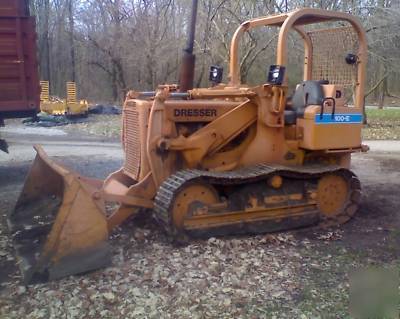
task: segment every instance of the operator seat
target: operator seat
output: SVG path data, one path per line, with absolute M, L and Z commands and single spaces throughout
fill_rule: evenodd
M 303 118 L 305 109 L 308 105 L 322 105 L 325 97 L 323 91 L 322 84 L 329 84 L 329 81 L 325 80 L 308 80 L 304 81 L 298 85 L 293 95 L 291 100 L 291 104 L 285 111 L 285 124 L 289 125 L 296 124 L 297 118 Z

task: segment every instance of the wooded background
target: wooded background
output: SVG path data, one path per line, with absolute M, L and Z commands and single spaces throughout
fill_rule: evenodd
M 121 102 L 126 91 L 133 88 L 137 90 L 151 90 L 161 83 L 177 83 L 180 60 L 185 43 L 191 7 L 191 0 L 31 0 L 31 14 L 36 15 L 41 79 L 50 81 L 52 94 L 65 96 L 65 81 L 77 81 L 80 96 L 95 101 Z M 228 72 L 229 48 L 231 37 L 239 24 L 251 18 L 287 11 L 302 7 L 320 8 L 348 12 L 360 18 L 367 32 L 369 51 L 367 89 L 368 98 L 383 104 L 385 97 L 400 95 L 400 0 L 248 0 L 199 0 L 195 46 L 196 62 L 195 86 L 208 86 L 208 71 L 210 65 L 217 64 L 224 67 L 226 77 Z M 241 77 L 249 83 L 265 83 L 267 67 L 274 62 L 276 39 L 276 30 L 261 28 L 247 34 L 242 42 L 241 62 Z M 303 57 L 304 52 L 300 41 L 293 34 L 289 46 L 289 76 L 292 84 L 301 81 Z

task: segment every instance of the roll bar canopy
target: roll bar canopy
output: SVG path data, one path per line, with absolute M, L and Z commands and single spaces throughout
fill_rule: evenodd
M 230 51 L 230 85 L 237 86 L 241 85 L 240 78 L 240 73 L 238 53 L 239 41 L 244 33 L 254 28 L 264 26 L 273 26 L 280 27 L 277 49 L 276 65 L 286 66 L 287 62 L 287 40 L 290 29 L 296 30 L 303 38 L 305 50 L 304 77 L 304 81 L 311 78 L 312 59 L 312 43 L 310 38 L 307 33 L 303 30 L 302 26 L 316 23 L 336 21 L 345 21 L 350 23 L 358 36 L 359 42 L 359 48 L 357 54 L 358 59 L 357 62 L 357 83 L 355 83 L 355 107 L 362 107 L 363 103 L 364 88 L 367 54 L 367 44 L 365 32 L 358 18 L 347 13 L 308 8 L 306 9 L 298 9 L 290 12 L 264 17 L 249 20 L 241 24 L 234 34 L 232 39 Z

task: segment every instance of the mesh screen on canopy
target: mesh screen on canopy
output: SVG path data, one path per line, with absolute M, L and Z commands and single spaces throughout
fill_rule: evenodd
M 317 30 L 307 32 L 311 39 L 313 48 L 312 73 L 312 79 L 317 80 L 327 80 L 332 84 L 338 84 L 342 85 L 347 89 L 352 89 L 356 82 L 357 78 L 357 64 L 347 64 L 345 58 L 348 53 L 357 54 L 359 45 L 358 36 L 352 27 L 340 27 L 340 28 Z

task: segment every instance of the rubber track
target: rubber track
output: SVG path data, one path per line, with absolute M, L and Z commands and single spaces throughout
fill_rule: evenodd
M 233 171 L 225 172 L 212 172 L 195 169 L 178 171 L 163 182 L 159 189 L 155 198 L 154 213 L 157 220 L 173 240 L 181 241 L 183 234 L 174 227 L 172 219 L 172 209 L 175 196 L 185 185 L 201 181 L 213 185 L 235 185 L 246 184 L 259 181 L 268 178 L 272 175 L 277 174 L 287 178 L 302 179 L 318 179 L 328 173 L 333 173 L 342 175 L 349 182 L 350 188 L 350 195 L 348 200 L 342 213 L 338 215 L 333 219 L 329 219 L 321 216 L 320 227 L 329 227 L 344 223 L 350 219 L 356 211 L 361 197 L 361 190 L 360 183 L 356 175 L 349 170 L 336 166 L 323 166 L 319 165 L 299 167 L 289 167 L 277 165 L 270 165 L 261 164 Z

